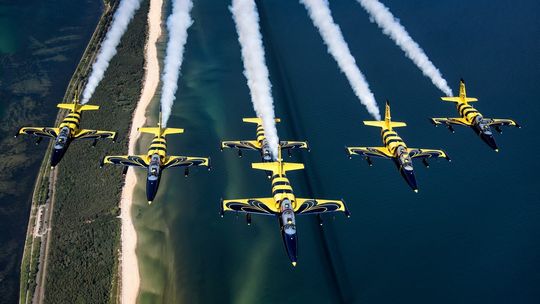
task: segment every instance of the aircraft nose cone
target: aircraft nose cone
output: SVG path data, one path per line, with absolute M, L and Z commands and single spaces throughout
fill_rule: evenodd
M 483 132 L 480 136 L 482 139 L 489 147 L 498 152 L 498 147 L 492 134 L 488 135 L 484 133 Z
M 283 233 L 283 238 L 287 254 L 293 266 L 296 266 L 297 262 L 297 235 L 295 234 L 290 235 Z
M 407 183 L 411 188 L 414 192 L 418 192 L 418 189 L 416 179 L 413 170 L 406 170 L 402 168 L 401 167 L 400 172 L 401 174 Z
M 65 153 L 65 149 L 53 149 L 51 156 L 51 166 L 54 167 L 59 163 Z
M 159 179 L 155 180 L 151 180 L 147 179 L 147 184 L 146 191 L 147 199 L 149 202 L 153 201 L 156 195 L 158 189 L 159 183 Z

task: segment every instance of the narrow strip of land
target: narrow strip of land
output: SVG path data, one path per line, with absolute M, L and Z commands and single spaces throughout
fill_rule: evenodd
M 36 280 L 37 285 L 35 294 L 32 303 L 37 304 L 43 303 L 44 299 L 45 290 L 45 286 L 44 282 L 46 277 L 49 251 L 50 246 L 52 218 L 55 198 L 55 187 L 57 175 L 57 171 L 55 170 L 50 172 L 50 176 L 49 199 L 45 206 L 45 211 L 43 224 L 44 226 L 39 228 L 44 232 L 41 243 L 40 256 L 40 270 L 38 271 L 37 282 Z
M 151 0 L 148 18 L 148 27 L 149 25 L 148 37 L 145 49 L 145 76 L 141 96 L 134 113 L 129 138 L 129 146 L 128 153 L 131 155 L 135 154 L 135 146 L 139 136 L 137 128 L 143 126 L 146 120 L 146 110 L 153 98 L 158 87 L 160 74 L 156 43 L 161 34 L 161 20 L 163 0 Z M 122 191 L 121 206 L 122 230 L 121 234 L 122 244 L 121 267 L 121 303 L 136 303 L 140 282 L 138 263 L 135 251 L 137 242 L 137 235 L 132 221 L 131 212 L 133 194 L 137 181 L 135 173 L 131 168 L 126 175 L 125 184 Z
M 54 193 L 56 184 L 57 171 L 51 171 L 49 164 L 49 159 L 50 155 L 47 151 L 43 160 L 36 182 L 34 190 L 28 226 L 28 231 L 25 242 L 25 248 L 21 265 L 21 285 L 19 302 L 25 304 L 30 302 L 35 303 L 43 303 L 44 297 L 44 289 L 46 274 L 47 259 L 50 245 L 50 234 L 52 221 L 54 202 Z M 108 1 L 104 0 L 104 9 L 96 28 L 72 77 L 70 80 L 63 99 L 63 103 L 68 103 L 72 101 L 74 95 L 78 85 L 88 72 L 95 57 L 99 49 L 99 45 L 109 24 L 112 19 L 112 14 L 117 2 L 113 5 Z M 56 124 L 60 123 L 65 113 L 61 109 L 56 116 Z M 39 249 L 36 249 L 35 242 L 39 243 Z M 34 255 L 34 250 L 38 250 L 36 256 Z M 35 282 L 35 287 L 30 282 Z M 36 273 L 32 270 L 37 268 Z M 50 149 L 51 145 L 47 148 Z

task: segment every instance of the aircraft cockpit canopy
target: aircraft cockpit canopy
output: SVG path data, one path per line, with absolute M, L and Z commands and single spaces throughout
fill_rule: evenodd
M 296 229 L 294 212 L 291 205 L 291 201 L 287 199 L 285 199 L 282 203 L 281 208 L 282 212 L 281 216 L 281 220 L 283 224 L 283 229 L 286 234 L 291 235 L 296 233 Z
M 67 127 L 63 127 L 60 131 L 57 138 L 56 139 L 54 148 L 56 149 L 60 149 L 64 148 L 67 142 L 69 134 L 69 128 Z
M 480 115 L 478 115 L 475 119 L 475 121 L 477 124 L 481 132 L 487 135 L 491 135 L 492 133 L 489 123 L 491 122 L 487 119 L 485 119 Z
M 150 163 L 148 169 L 148 179 L 153 180 L 157 180 L 159 176 L 160 165 L 159 164 L 160 159 L 158 155 L 153 155 L 151 158 Z
M 399 147 L 398 148 L 398 158 L 400 163 L 405 170 L 409 171 L 413 170 L 412 162 L 409 154 L 405 147 L 401 146 Z

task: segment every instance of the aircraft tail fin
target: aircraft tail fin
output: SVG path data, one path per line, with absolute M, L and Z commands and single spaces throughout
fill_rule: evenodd
M 257 125 L 262 125 L 262 119 L 260 118 L 243 118 L 243 122 L 250 123 L 259 124 Z M 274 118 L 275 122 L 280 122 L 280 119 L 278 118 Z
M 479 100 L 477 98 L 473 98 L 467 97 L 466 90 L 465 81 L 462 79 L 460 79 L 459 93 L 459 97 L 441 97 L 442 100 L 447 101 L 459 103 L 462 103 L 475 102 Z
M 366 121 L 362 122 L 367 126 L 370 126 L 390 129 L 400 127 L 405 127 L 407 123 L 401 122 L 392 122 L 391 119 L 391 115 L 389 101 L 386 102 L 385 115 L 385 120 L 383 121 Z

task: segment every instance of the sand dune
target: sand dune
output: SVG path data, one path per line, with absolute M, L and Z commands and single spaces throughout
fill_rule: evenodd
M 124 187 L 122 192 L 121 207 L 122 228 L 121 235 L 122 247 L 121 270 L 121 302 L 125 304 L 136 303 L 140 282 L 138 263 L 136 253 L 137 235 L 131 217 L 131 210 L 134 190 L 137 182 L 135 173 L 131 167 L 127 173 Z M 163 0 L 151 0 L 148 18 L 149 27 L 148 38 L 145 50 L 145 59 L 146 63 L 145 72 L 145 77 L 141 96 L 134 113 L 130 132 L 129 151 L 130 155 L 135 154 L 135 148 L 139 135 L 137 128 L 144 125 L 146 120 L 146 110 L 150 103 L 158 87 L 160 75 L 156 44 L 157 40 L 161 34 L 161 19 Z

